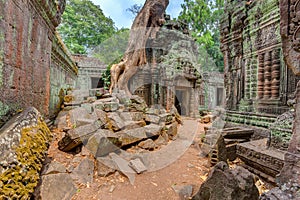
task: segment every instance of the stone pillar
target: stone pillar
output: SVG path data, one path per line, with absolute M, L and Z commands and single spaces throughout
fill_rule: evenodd
M 261 99 L 264 97 L 264 54 L 260 54 L 258 58 L 259 59 L 258 74 L 258 98 Z
M 266 52 L 264 59 L 264 99 L 269 99 L 271 96 L 271 65 L 272 65 L 270 52 Z
M 272 79 L 271 86 L 271 98 L 274 99 L 278 99 L 279 97 L 280 79 L 280 55 L 279 50 L 274 50 L 272 53 L 272 71 L 271 75 Z

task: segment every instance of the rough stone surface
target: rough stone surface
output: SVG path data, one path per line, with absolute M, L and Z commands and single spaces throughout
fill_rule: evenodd
M 144 128 L 142 126 L 141 128 L 137 128 L 128 130 L 123 130 L 117 133 L 117 134 L 119 138 L 122 143 L 122 146 L 129 145 L 147 138 L 146 132 Z
M 38 111 L 34 108 L 29 108 L 24 111 L 10 120 L 0 131 L 0 178 L 1 182 L 0 187 L 0 199 L 19 199 L 23 198 L 27 199 L 30 197 L 38 183 L 39 179 L 39 174 L 42 169 L 42 165 L 52 137 L 51 133 Z M 26 183 L 30 182 L 30 184 Z
M 0 56 L 1 79 L 0 84 L 1 101 L 0 106 L 0 118 L 11 110 L 25 109 L 30 106 L 37 108 L 44 116 L 54 115 L 60 108 L 63 98 L 59 96 L 61 89 L 67 89 L 67 84 L 73 86 L 76 75 L 76 66 L 71 60 L 68 54 L 63 50 L 61 41 L 58 41 L 55 31 L 55 27 L 58 26 L 65 2 L 60 0 L 57 5 L 53 0 L 47 1 L 42 5 L 37 1 L 17 1 L 9 0 L 0 2 L 1 11 L 0 32 L 0 45 L 1 49 Z M 49 78 L 55 76 L 55 81 Z M 17 17 L 12 17 L 12 12 Z M 12 36 L 12 32 L 17 33 Z
M 117 168 L 116 167 L 115 163 L 110 159 L 104 158 L 97 158 L 96 161 L 97 159 L 96 165 L 97 171 L 97 175 L 101 177 L 105 177 L 115 172 Z
M 60 173 L 66 173 L 66 170 L 65 165 L 64 167 L 61 163 L 54 161 L 51 162 L 42 168 L 45 168 L 42 171 L 41 175 L 57 174 Z
M 121 157 L 114 153 L 111 153 L 110 156 L 115 163 L 119 171 L 123 173 L 126 177 L 128 177 L 129 180 L 132 185 L 134 184 L 135 177 L 136 173 L 130 166 L 129 168 L 129 162 Z
M 159 125 L 153 124 L 148 125 L 144 126 L 146 133 L 147 136 L 150 137 L 159 135 L 161 132 L 163 127 Z
M 159 124 L 160 122 L 160 117 L 158 115 L 150 114 L 145 114 L 145 121 L 150 123 Z
M 143 141 L 138 144 L 138 146 L 144 149 L 152 150 L 156 148 L 156 144 L 152 139 L 148 139 L 144 141 Z
M 80 183 L 86 184 L 87 183 L 92 183 L 93 180 L 94 164 L 93 160 L 92 160 L 88 158 L 84 158 L 79 165 L 72 171 L 71 175 L 72 179 Z
M 143 162 L 138 158 L 137 158 L 133 160 L 132 159 L 129 163 L 129 166 L 133 169 L 139 174 L 144 172 L 148 170 L 147 169 Z
M 166 126 L 167 130 L 167 135 L 170 137 L 168 138 L 172 140 L 176 139 L 178 130 L 177 126 L 178 128 L 178 124 L 176 121 L 174 122 L 170 125 L 168 125 Z
M 258 190 L 255 185 L 254 175 L 245 169 L 239 166 L 234 169 L 230 170 L 228 166 L 225 162 L 220 162 L 211 170 L 207 179 L 201 186 L 199 190 L 196 195 L 191 199 L 196 200 L 201 200 L 205 199 L 214 200 L 219 200 L 223 199 L 230 200 L 256 200 L 259 198 L 259 194 Z
M 193 190 L 193 186 L 191 185 L 181 185 L 183 186 L 178 185 L 174 185 L 173 187 L 172 185 L 172 189 L 179 195 L 180 200 L 186 200 L 190 199 L 191 195 L 192 197 Z
M 100 129 L 90 137 L 85 145 L 86 148 L 89 149 L 92 154 L 96 157 L 100 157 L 108 154 L 117 150 L 119 150 L 119 147 L 121 143 L 112 131 Z
M 108 118 L 108 128 L 113 130 L 116 131 L 123 129 L 125 127 L 125 123 L 124 122 L 118 114 L 117 112 L 110 112 L 110 114 L 109 112 L 107 116 Z
M 73 181 L 69 174 L 64 173 L 60 173 L 58 174 L 53 174 L 47 175 L 42 177 L 41 185 L 38 193 L 35 197 L 35 199 L 39 199 L 44 200 L 44 199 L 59 200 L 69 200 L 75 194 L 77 189 L 74 185 Z

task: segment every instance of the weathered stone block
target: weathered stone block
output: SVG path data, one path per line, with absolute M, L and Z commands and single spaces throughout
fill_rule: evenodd
M 107 114 L 108 123 L 107 124 L 108 127 L 106 127 L 112 130 L 117 131 L 118 131 L 124 128 L 125 127 L 125 123 L 124 122 L 118 114 L 117 112 L 111 112 Z
M 137 158 L 133 160 L 132 159 L 129 163 L 129 166 L 132 168 L 139 174 L 144 172 L 147 171 L 147 168 L 142 161 L 138 158 Z
M 220 162 L 211 170 L 207 179 L 201 186 L 199 190 L 196 195 L 191 199 L 196 200 L 200 200 L 204 199 L 217 200 L 223 199 L 232 200 L 240 200 L 244 199 L 251 200 L 256 200 L 259 198 L 259 194 L 258 190 L 255 185 L 254 175 L 245 169 L 239 166 L 231 170 L 225 162 Z
M 159 124 L 160 122 L 160 117 L 157 115 L 149 114 L 145 114 L 145 121 L 150 123 Z
M 122 143 L 122 146 L 128 145 L 142 140 L 146 138 L 147 138 L 146 132 L 144 128 L 142 126 L 141 128 L 137 128 L 128 130 L 123 130 L 117 133 L 117 134 L 119 138 Z
M 100 129 L 90 137 L 85 145 L 86 148 L 90 150 L 90 151 L 95 157 L 99 157 L 103 156 L 120 149 L 120 147 L 121 143 L 117 137 L 112 131 Z
M 100 127 L 93 124 L 86 124 L 88 125 L 80 126 L 80 127 L 69 130 L 65 136 L 58 142 L 58 146 L 59 150 L 67 152 L 72 150 L 83 143 L 88 140 L 88 138 Z
M 75 194 L 77 189 L 74 185 L 73 181 L 69 174 L 64 173 L 61 173 L 57 174 L 51 174 L 44 176 L 42 176 L 41 185 L 39 189 L 39 191 L 37 191 L 35 195 L 35 199 L 49 199 L 54 200 L 71 199 L 74 194 Z
M 110 158 L 103 157 L 99 157 L 95 160 L 97 160 L 96 165 L 97 171 L 97 175 L 101 177 L 105 177 L 108 176 L 116 171 L 117 168 L 115 164 Z
M 156 136 L 160 134 L 163 128 L 163 126 L 158 125 L 154 124 L 150 124 L 145 126 L 144 126 L 146 133 L 147 137 L 151 137 Z
M 178 131 L 178 125 L 177 121 L 173 122 L 172 124 L 168 125 L 166 125 L 167 132 L 167 136 L 168 135 L 170 140 L 172 140 L 176 139 Z
M 38 183 L 39 178 L 39 174 L 42 168 L 42 165 L 52 137 L 51 133 L 40 114 L 36 109 L 31 107 L 11 119 L 0 131 L 0 185 L 0 199 L 9 199 L 13 197 L 17 199 L 25 198 L 29 199 Z
M 117 111 L 119 107 L 119 103 L 115 102 L 105 102 L 104 105 L 104 109 L 106 112 L 110 112 Z
M 156 144 L 152 139 L 148 139 L 144 141 L 143 141 L 138 144 L 138 146 L 144 149 L 153 150 L 156 148 Z
M 124 129 L 132 129 L 146 126 L 146 122 L 144 121 L 124 121 L 125 125 Z
M 94 161 L 88 158 L 84 158 L 76 168 L 72 171 L 71 176 L 73 180 L 75 180 L 80 183 L 84 184 L 88 183 L 92 183 L 93 181 L 94 165 Z

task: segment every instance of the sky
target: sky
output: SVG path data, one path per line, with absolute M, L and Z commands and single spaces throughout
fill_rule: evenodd
M 90 0 L 96 5 L 100 5 L 101 8 L 106 17 L 110 17 L 115 23 L 116 27 L 120 28 L 124 27 L 125 28 L 130 28 L 134 18 L 134 16 L 129 12 L 125 10 L 135 4 L 144 4 L 145 0 Z M 166 13 L 171 15 L 171 18 L 177 17 L 179 14 L 181 10 L 181 6 L 180 6 L 183 2 L 183 0 L 170 0 Z

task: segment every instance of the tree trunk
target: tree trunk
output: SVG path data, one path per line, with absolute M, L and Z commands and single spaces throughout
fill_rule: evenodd
M 127 49 L 125 53 L 121 62 L 117 64 L 114 64 L 111 68 L 111 81 L 110 94 L 116 88 L 120 90 L 124 90 L 128 95 L 132 95 L 131 94 L 128 88 L 128 82 L 131 77 L 137 72 L 138 67 L 147 64 L 146 51 L 146 44 L 149 38 L 155 38 L 157 32 L 164 22 L 164 15 L 166 8 L 169 4 L 169 0 L 146 0 L 145 4 L 139 13 L 136 17 L 131 28 Z

